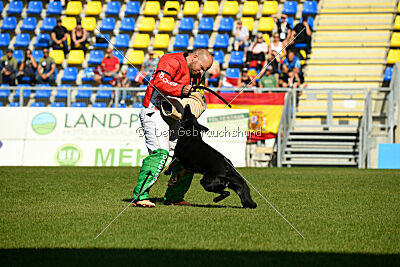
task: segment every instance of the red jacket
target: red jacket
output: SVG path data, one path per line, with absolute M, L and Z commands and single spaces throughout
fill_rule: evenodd
M 143 107 L 148 107 L 151 102 L 155 107 L 160 107 L 160 100 L 164 98 L 153 88 L 155 87 L 166 96 L 186 97 L 182 93 L 183 87 L 186 85 L 199 85 L 201 76 L 199 75 L 193 77 L 190 74 L 188 64 L 185 58 L 187 54 L 182 52 L 180 53 L 172 53 L 164 55 L 161 57 L 156 69 L 153 74 L 148 86 L 146 92 L 143 102 Z

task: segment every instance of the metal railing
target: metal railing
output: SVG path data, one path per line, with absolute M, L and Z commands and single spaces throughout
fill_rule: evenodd
M 368 162 L 369 148 L 368 146 L 369 142 L 372 132 L 372 115 L 371 108 L 372 98 L 371 91 L 368 91 L 367 94 L 366 99 L 366 103 L 364 107 L 364 111 L 359 128 L 359 144 L 358 167 L 361 168 L 368 168 Z
M 285 98 L 285 102 L 279 126 L 279 129 L 277 135 L 276 147 L 277 153 L 277 165 L 278 167 L 282 167 L 283 158 L 284 154 L 284 150 L 286 146 L 291 126 L 291 113 L 293 112 L 292 93 L 293 92 L 289 91 L 286 94 Z

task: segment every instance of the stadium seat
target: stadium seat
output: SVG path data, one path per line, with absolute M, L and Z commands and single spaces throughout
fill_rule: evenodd
M 45 17 L 47 18 L 43 18 L 42 22 L 42 26 L 40 27 L 40 31 L 52 31 L 53 29 L 56 25 L 57 24 L 56 19 L 55 17 Z
M 20 107 L 20 103 L 18 102 L 11 102 L 9 105 L 9 107 Z
M 141 102 L 137 102 L 133 104 L 133 108 L 143 108 L 143 104 Z
M 7 9 L 7 14 L 21 14 L 21 13 L 23 9 L 23 2 L 21 1 L 10 1 L 9 4 L 8 11 Z
M 232 51 L 230 57 L 229 65 L 241 65 L 243 64 L 244 52 L 242 51 Z
M 117 50 L 119 51 L 114 50 L 113 53 L 114 56 L 118 58 L 120 64 L 123 64 L 124 60 L 124 56 L 123 51 Z
M 107 3 L 107 7 L 105 13 L 105 15 L 112 15 L 116 16 L 120 14 L 119 13 L 121 8 L 121 3 L 118 1 L 112 1 Z
M 166 1 L 164 6 L 164 10 L 163 14 L 165 15 L 169 15 L 176 16 L 179 12 L 180 8 L 180 4 L 179 1 Z
M 137 73 L 138 73 L 138 70 L 135 68 L 129 67 L 131 68 L 127 68 L 127 77 L 129 80 L 134 81 Z
M 112 98 L 113 92 L 113 90 L 109 90 L 101 89 L 97 91 L 96 100 L 99 99 L 103 99 L 101 100 L 108 99 Z M 102 88 L 107 87 L 112 87 L 109 85 L 105 85 L 103 84 L 98 87 Z
M 65 103 L 63 102 L 53 102 L 51 105 L 51 107 L 65 107 Z
M 135 65 L 141 65 L 144 61 L 144 52 L 141 50 L 133 50 L 129 52 L 128 63 Z
M 129 47 L 129 40 L 130 42 L 129 35 L 127 34 L 117 34 L 116 37 L 114 46 L 118 48 L 125 48 Z
M 212 47 L 216 48 L 227 49 L 229 44 L 229 35 L 227 34 L 218 34 L 215 39 L 214 46 Z
M 167 34 L 157 34 L 155 37 L 154 41 L 153 48 L 166 49 L 168 48 L 169 44 L 169 35 Z
M 13 52 L 13 56 L 17 61 L 19 65 L 22 61 L 24 57 L 24 51 L 22 50 L 14 50 Z
M 313 17 L 309 16 L 308 18 L 307 16 L 307 22 L 312 30 L 314 27 L 314 21 Z M 304 18 L 300 18 L 299 23 L 302 23 L 303 19 Z M 288 22 L 289 24 L 291 23 L 289 22 Z
M 84 28 L 88 31 L 94 31 L 96 28 L 96 23 L 97 25 L 96 18 L 92 17 L 83 17 L 81 23 L 83 28 Z
M 106 17 L 102 20 L 101 24 L 100 29 L 100 31 L 113 31 L 115 27 L 115 18 L 111 17 Z
M 42 57 L 43 59 L 43 51 L 41 50 L 33 50 L 32 53 L 33 56 L 36 61 L 39 62 Z
M 393 32 L 392 37 L 391 35 L 391 39 L 390 46 L 393 47 L 400 47 L 400 32 Z
M 273 30 L 274 26 L 274 21 L 272 17 L 263 17 L 259 19 L 258 31 L 261 32 L 271 32 Z
M 86 103 L 82 102 L 75 102 L 71 104 L 71 107 L 79 108 L 83 108 L 87 107 Z
M 0 29 L 6 31 L 14 31 L 17 25 L 17 21 L 16 17 L 5 17 L 3 20 L 2 25 Z
M 37 23 L 36 18 L 34 17 L 26 17 L 25 19 L 24 17 L 22 24 L 20 28 L 21 31 L 34 31 L 36 27 Z
M 233 18 L 231 17 L 225 17 L 221 19 L 220 22 L 219 26 L 218 31 L 225 31 L 232 32 L 234 24 Z
M 101 1 L 89 1 L 87 4 L 85 14 L 87 15 L 91 15 L 96 16 L 100 14 L 102 10 L 102 6 Z
M 303 4 L 303 9 L 302 14 L 305 15 L 316 15 L 317 13 L 318 5 L 317 1 L 305 1 Z
M 30 37 L 28 33 L 21 33 L 16 35 L 16 40 L 14 44 L 14 47 L 28 47 L 30 42 Z
M 224 58 L 225 56 L 223 51 L 215 50 L 214 53 L 214 60 L 218 62 L 222 65 L 224 62 Z
M 400 30 L 400 16 L 396 16 L 394 26 L 394 30 Z
M 213 18 L 209 17 L 202 17 L 199 23 L 198 30 L 201 31 L 208 31 L 212 32 L 214 27 L 214 22 Z
M 70 1 L 67 3 L 67 7 L 65 13 L 67 15 L 80 15 L 80 14 L 82 11 L 82 3 L 79 1 Z
M 289 17 L 286 19 L 287 23 L 289 23 L 292 29 L 294 28 L 294 21 L 293 17 Z
M 106 103 L 102 102 L 96 102 L 92 104 L 92 107 L 95 108 L 105 108 L 107 107 Z
M 140 3 L 137 1 L 129 1 L 128 3 L 127 1 L 126 7 L 125 16 L 130 15 L 138 15 L 140 11 Z
M 108 42 L 102 43 L 97 43 L 97 42 L 93 44 L 93 47 L 96 48 L 106 48 L 110 45 L 109 44 Z M 109 34 L 99 34 L 101 35 L 96 35 L 96 37 L 100 37 L 104 38 L 109 41 L 110 41 L 110 39 Z
M 84 82 L 93 82 L 94 80 L 94 67 L 88 67 L 83 70 L 83 75 L 81 79 Z
M 37 15 L 41 14 L 42 10 L 43 10 L 43 6 L 42 1 L 29 1 L 28 7 L 27 10 L 27 14 L 30 15 Z
M 176 48 L 187 48 L 189 45 L 189 35 L 187 34 L 177 34 L 175 37 L 175 41 L 173 47 Z
M 400 62 L 400 50 L 396 49 L 390 49 L 388 55 L 387 60 L 387 64 L 394 64 L 398 62 Z
M 197 34 L 195 37 L 194 43 L 193 46 L 195 48 L 208 48 L 209 42 L 209 35 L 207 34 Z
M 203 15 L 217 15 L 219 10 L 219 5 L 218 1 L 206 1 L 204 4 L 203 11 Z
M 237 14 L 239 10 L 239 6 L 237 1 L 225 1 L 223 5 L 223 7 L 222 14 L 225 15 L 237 15 Z
M 241 19 L 243 26 L 244 26 L 251 32 L 253 30 L 254 26 L 254 19 L 251 17 L 242 17 Z
M 31 90 L 29 89 L 24 89 L 23 92 L 23 98 L 25 99 L 29 98 L 31 94 Z M 20 91 L 18 88 L 16 91 L 15 89 L 14 99 L 19 99 L 20 95 Z M 26 84 L 19 84 L 18 87 L 30 86 L 29 84 L 25 85 Z
M 116 107 L 120 108 L 126 108 L 127 107 L 126 103 L 118 103 L 118 106 Z M 115 102 L 112 106 L 114 109 L 116 106 L 116 104 Z
M 38 89 L 35 94 L 34 99 L 49 99 L 51 95 L 52 90 L 50 89 Z M 49 85 L 47 84 L 37 84 L 36 87 L 49 87 Z
M 388 67 L 385 69 L 384 76 L 384 82 L 389 82 L 391 80 L 393 71 L 393 67 Z
M 84 54 L 83 50 L 71 50 L 69 53 L 67 62 L 70 66 L 70 64 L 75 65 L 77 64 L 80 65 L 83 63 L 84 59 Z
M 133 47 L 136 48 L 147 48 L 150 44 L 150 35 L 148 34 L 135 34 L 134 38 L 134 42 Z
M 185 17 L 180 20 L 179 31 L 193 31 L 194 25 L 194 19 L 191 17 Z
M 0 1 L 0 14 L 3 10 L 3 1 Z
M 3 50 L 0 50 L 0 60 L 3 56 Z M 1 85 L 0 84 L 0 86 L 1 86 Z
M 10 43 L 10 35 L 7 33 L 0 33 L 0 47 L 8 47 Z
M 46 14 L 51 15 L 60 15 L 62 11 L 62 6 L 60 1 L 51 1 L 50 3 L 49 1 L 48 7 L 46 13 Z
M 156 1 L 146 1 L 144 10 L 143 15 L 157 16 L 160 12 L 160 2 Z
M 126 18 L 122 18 L 120 25 L 121 23 L 121 25 L 119 29 L 121 31 L 126 31 L 133 32 L 135 27 L 135 19 L 130 17 L 124 17 Z
M 71 31 L 76 27 L 77 23 L 76 18 L 74 17 L 66 17 L 62 18 L 62 25 L 67 28 L 68 31 Z
M 100 50 L 92 50 L 91 52 L 90 50 L 88 64 L 93 64 L 97 65 L 101 64 L 102 61 L 104 57 L 104 52 Z
M 264 40 L 267 44 L 268 46 L 270 43 L 270 38 L 269 34 L 263 34 L 263 38 Z
M 245 1 L 243 5 L 242 14 L 244 15 L 248 15 L 255 16 L 257 14 L 258 10 L 258 2 L 256 1 Z
M 43 107 L 46 105 L 42 102 L 34 102 L 30 104 L 30 107 Z
M 90 99 L 90 98 L 92 94 L 92 90 L 86 89 L 79 89 L 77 90 L 76 99 Z M 79 87 L 81 88 L 90 87 L 92 86 L 90 85 L 80 85 Z
M 225 72 L 225 76 L 229 78 L 240 78 L 240 70 L 237 68 L 227 68 Z
M 192 16 L 196 16 L 199 12 L 200 8 L 199 7 L 199 2 L 197 1 L 187 1 L 184 3 L 183 14 L 183 15 Z
M 50 42 L 50 35 L 46 33 L 44 34 L 40 33 L 42 34 L 40 34 L 36 36 L 36 41 L 34 45 L 34 47 L 48 47 Z
M 263 5 L 262 14 L 265 15 L 272 15 L 278 13 L 278 2 L 276 1 L 265 1 Z
M 286 1 L 285 3 L 284 1 L 282 13 L 284 14 L 291 15 L 296 15 L 297 11 L 297 2 L 295 1 Z
M 155 19 L 152 17 L 142 17 L 139 22 L 139 26 L 138 30 L 141 31 L 153 31 L 155 27 Z
M 63 50 L 51 50 L 49 54 L 49 56 L 53 58 L 54 59 L 56 64 L 62 64 L 64 60 L 65 59 Z
M 159 27 L 158 30 L 161 31 L 165 31 L 172 32 L 175 26 L 175 22 L 174 18 L 170 17 L 164 17 L 160 19 Z
M 66 101 L 68 97 L 68 90 L 64 89 L 57 89 L 55 99 L 57 100 Z M 70 87 L 70 85 L 66 84 L 62 84 L 64 85 L 59 86 L 63 88 Z

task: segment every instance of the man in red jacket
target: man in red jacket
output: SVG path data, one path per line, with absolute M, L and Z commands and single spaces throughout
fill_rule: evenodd
M 163 117 L 160 111 L 161 100 L 163 100 L 165 96 L 188 97 L 194 86 L 199 84 L 202 76 L 212 65 L 213 59 L 210 53 L 205 49 L 199 49 L 191 53 L 173 53 L 162 56 L 147 88 L 143 104 L 144 108 L 141 111 L 139 115 L 144 132 L 146 145 L 150 155 L 144 159 L 139 175 L 137 184 L 133 192 L 133 198 L 138 201 L 133 202 L 133 206 L 150 207 L 156 206 L 149 199 L 149 190 L 152 184 L 164 167 L 169 155 L 169 151 L 173 151 L 178 137 L 170 134 L 170 130 L 177 130 L 178 122 L 167 120 Z M 169 186 L 164 197 L 164 203 L 174 205 L 191 205 L 182 199 L 189 188 L 193 177 L 193 173 L 187 173 L 174 184 Z M 179 164 L 175 164 L 172 174 L 173 176 L 184 168 Z

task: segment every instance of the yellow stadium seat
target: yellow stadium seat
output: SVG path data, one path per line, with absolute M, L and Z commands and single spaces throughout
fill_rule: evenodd
M 236 1 L 227 1 L 225 2 L 224 2 L 222 14 L 225 15 L 236 15 L 238 13 L 239 9 L 238 2 Z
M 400 62 L 400 50 L 396 49 L 390 49 L 388 55 L 387 60 L 387 64 L 394 64 L 398 62 Z
M 135 65 L 141 65 L 144 61 L 144 52 L 141 50 L 133 50 L 129 53 L 128 62 L 129 63 Z
M 258 11 L 258 2 L 256 1 L 246 1 L 243 6 L 243 15 L 256 15 Z
M 400 13 L 400 1 L 398 4 L 397 13 Z
M 265 15 L 272 15 L 278 13 L 278 2 L 276 1 L 265 1 L 263 5 L 262 14 Z
M 400 30 L 400 16 L 396 16 L 395 22 L 394 25 L 394 30 Z
M 252 31 L 254 27 L 254 19 L 251 17 L 242 17 L 241 19 L 243 26 L 244 26 L 250 31 Z
M 150 15 L 155 16 L 159 14 L 160 10 L 160 3 L 157 1 L 147 1 L 145 5 L 144 14 L 145 15 Z
M 199 13 L 199 2 L 197 1 L 188 1 L 184 3 L 183 13 L 184 15 L 195 16 Z M 218 7 L 218 2 L 217 5 Z M 218 13 L 218 10 L 217 11 Z
M 150 38 L 149 34 L 135 34 L 134 38 L 134 42 L 133 47 L 136 48 L 147 48 L 150 44 Z
M 263 17 L 259 20 L 258 31 L 265 32 L 271 32 L 273 30 L 274 26 L 274 21 L 272 17 Z
M 67 63 L 70 64 L 76 64 L 81 65 L 83 62 L 85 57 L 84 54 L 83 50 L 72 50 L 69 52 L 68 59 Z
M 50 57 L 54 59 L 56 64 L 62 64 L 64 60 L 64 54 L 63 50 L 51 50 L 49 54 L 49 58 Z
M 93 17 L 83 17 L 81 23 L 82 23 L 82 27 L 86 29 L 88 31 L 94 31 L 94 30 L 96 27 L 96 19 Z
M 100 14 L 102 10 L 102 5 L 100 1 L 91 1 L 87 3 L 87 5 L 85 13 L 87 15 L 94 15 L 96 16 Z
M 173 15 L 173 16 L 177 15 L 180 9 L 180 6 L 179 1 L 168 1 L 165 3 L 164 10 L 164 15 Z
M 269 45 L 270 43 L 270 38 L 269 34 L 263 34 L 263 38 L 265 42 Z
M 164 17 L 162 18 L 161 18 L 158 30 L 161 31 L 166 31 L 170 32 L 174 30 L 175 25 L 175 21 L 174 18 L 170 17 Z
M 218 1 L 206 1 L 204 4 L 203 11 L 203 15 L 217 15 L 219 10 L 219 5 Z
M 153 31 L 155 27 L 155 19 L 152 17 L 144 17 L 140 19 L 139 24 L 139 31 Z
M 168 48 L 170 39 L 168 34 L 157 34 L 155 37 L 155 38 L 153 46 L 155 48 L 165 49 Z
M 400 47 L 400 34 L 399 32 L 395 32 L 392 34 L 390 46 L 393 47 Z
M 66 17 L 62 18 L 62 25 L 67 28 L 68 31 L 71 31 L 76 27 L 77 23 L 76 18 L 74 17 Z
M 164 55 L 164 51 L 160 50 L 155 50 L 153 51 L 155 56 L 160 57 Z
M 82 3 L 79 1 L 70 1 L 69 3 L 68 1 L 67 8 L 65 14 L 68 15 L 80 15 L 80 14 L 82 11 Z

